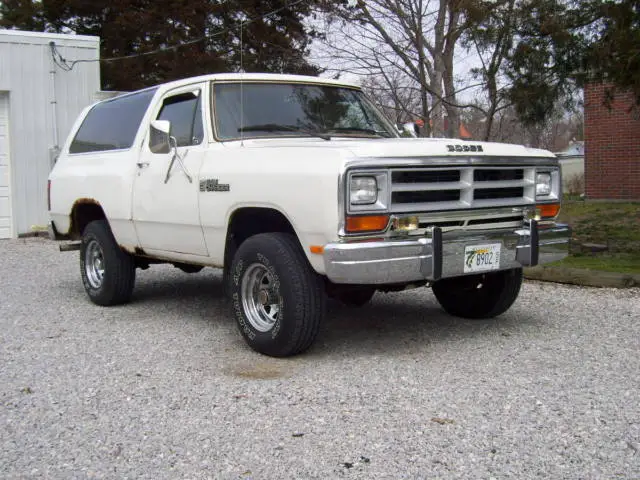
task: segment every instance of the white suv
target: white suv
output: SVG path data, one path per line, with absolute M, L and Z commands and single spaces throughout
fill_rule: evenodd
M 566 255 L 570 229 L 555 222 L 560 206 L 560 171 L 553 153 L 521 146 L 445 139 L 400 138 L 397 129 L 383 117 L 356 85 L 310 77 L 260 74 L 226 74 L 189 78 L 128 94 L 90 106 L 79 117 L 50 176 L 50 233 L 53 238 L 79 240 L 81 276 L 90 299 L 101 306 L 128 302 L 133 292 L 136 269 L 165 261 L 189 273 L 207 266 L 223 268 L 234 314 L 245 340 L 257 351 L 278 357 L 300 353 L 312 344 L 322 319 L 327 295 L 356 306 L 368 302 L 376 291 L 394 291 L 417 286 L 430 286 L 446 312 L 469 318 L 486 318 L 504 313 L 517 298 L 522 279 L 522 267 L 559 259 Z

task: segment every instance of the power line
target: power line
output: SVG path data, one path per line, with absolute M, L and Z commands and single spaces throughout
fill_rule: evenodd
M 234 30 L 235 29 L 229 27 L 201 37 L 171 46 L 163 47 L 150 51 L 122 56 L 100 59 L 91 59 L 69 60 L 64 58 L 58 50 L 54 42 L 50 42 L 53 60 L 55 64 L 65 71 L 71 71 L 76 64 L 83 63 L 105 62 L 106 63 L 140 57 L 153 55 L 169 51 L 174 51 L 182 47 L 195 44 L 224 34 Z M 296 0 L 266 14 L 241 22 L 241 29 L 247 25 L 264 19 L 309 0 Z

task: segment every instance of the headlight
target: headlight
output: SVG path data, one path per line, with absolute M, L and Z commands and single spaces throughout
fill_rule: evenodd
M 378 191 L 378 185 L 375 177 L 355 176 L 350 179 L 350 203 L 353 205 L 368 205 L 373 204 L 377 201 Z
M 536 196 L 546 196 L 551 194 L 552 190 L 552 178 L 551 173 L 547 172 L 542 173 L 537 173 L 536 178 Z
M 364 171 L 348 172 L 347 183 L 344 201 L 347 214 L 379 213 L 388 211 L 391 193 L 389 178 L 389 172 L 385 170 L 362 170 Z

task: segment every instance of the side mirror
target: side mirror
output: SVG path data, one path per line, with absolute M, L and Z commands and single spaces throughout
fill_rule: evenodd
M 157 154 L 164 154 L 169 153 L 171 149 L 170 142 L 170 135 L 171 125 L 169 121 L 165 120 L 155 120 L 151 122 L 150 129 L 150 134 L 149 147 L 152 153 Z

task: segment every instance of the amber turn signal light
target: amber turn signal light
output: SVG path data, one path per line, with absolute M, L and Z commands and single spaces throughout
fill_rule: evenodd
M 536 206 L 537 212 L 538 210 L 540 218 L 552 218 L 556 217 L 559 213 L 560 209 L 560 204 L 542 204 Z
M 346 231 L 349 233 L 356 233 L 380 231 L 386 229 L 389 221 L 389 215 L 370 215 L 368 216 L 349 216 L 346 220 Z

